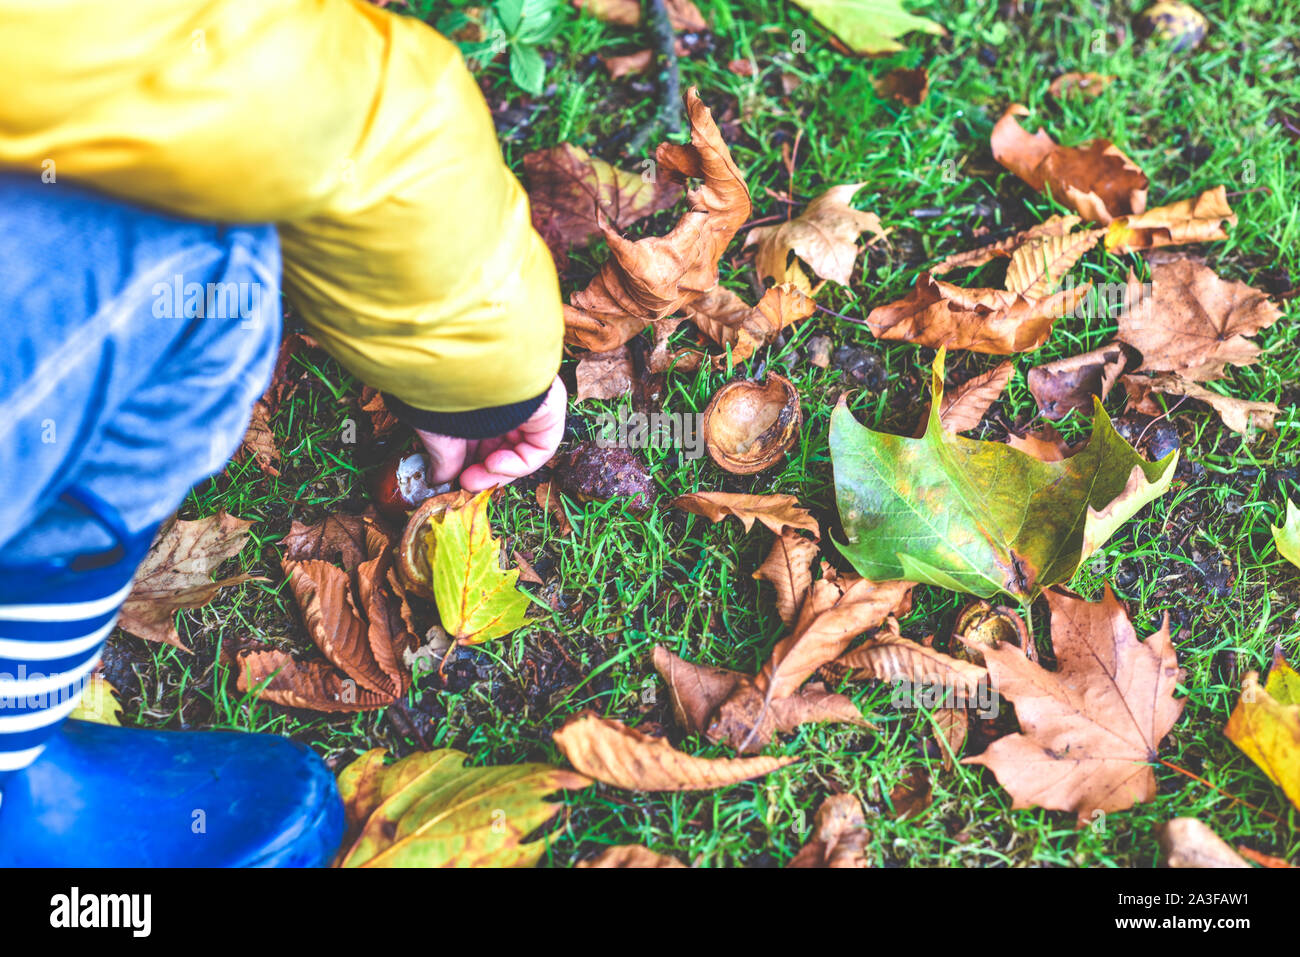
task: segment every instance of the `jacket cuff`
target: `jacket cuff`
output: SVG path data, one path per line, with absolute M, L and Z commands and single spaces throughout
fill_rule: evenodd
M 484 439 L 499 436 L 517 427 L 529 419 L 542 404 L 549 392 L 549 388 L 534 398 L 511 404 L 457 412 L 443 412 L 413 408 L 390 394 L 383 395 L 386 407 L 404 423 L 416 429 L 464 439 Z

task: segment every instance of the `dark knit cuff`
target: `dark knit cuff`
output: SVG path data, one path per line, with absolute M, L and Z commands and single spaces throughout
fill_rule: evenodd
M 404 423 L 416 429 L 466 439 L 482 439 L 496 437 L 512 430 L 528 420 L 542 404 L 550 389 L 534 398 L 511 404 L 457 412 L 442 412 L 413 408 L 390 394 L 383 395 L 386 407 Z

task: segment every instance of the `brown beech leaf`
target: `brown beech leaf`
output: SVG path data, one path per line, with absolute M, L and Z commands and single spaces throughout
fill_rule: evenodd
M 808 511 L 799 505 L 794 495 L 770 494 L 760 495 L 720 492 L 698 492 L 684 495 L 673 501 L 673 506 L 704 517 L 715 523 L 731 516 L 738 518 L 749 532 L 756 520 L 779 535 L 787 528 L 807 530 L 819 538 L 820 531 L 817 521 Z
M 220 513 L 194 521 L 172 520 L 161 529 L 144 560 L 137 569 L 131 591 L 122 607 L 117 624 L 124 630 L 143 639 L 166 644 L 188 652 L 175 627 L 175 613 L 182 608 L 199 608 L 211 602 L 221 588 L 253 580 L 253 576 L 242 574 L 213 582 L 210 575 L 218 566 L 241 551 L 248 539 L 252 522 Z
M 1105 246 L 1108 251 L 1118 254 L 1170 245 L 1224 240 L 1228 238 L 1224 226 L 1236 226 L 1237 220 L 1227 201 L 1225 187 L 1221 185 L 1194 198 L 1151 209 L 1139 215 L 1122 217 L 1110 223 L 1105 236 Z
M 577 770 L 588 777 L 616 787 L 644 791 L 674 791 L 707 790 L 762 776 L 794 762 L 794 757 L 759 757 L 724 759 L 711 759 L 695 757 L 674 749 L 666 740 L 654 738 L 616 720 L 602 717 L 590 711 L 584 711 L 570 719 L 552 735 L 555 744 Z
M 949 656 L 928 645 L 905 638 L 899 633 L 896 619 L 891 618 L 862 644 L 839 657 L 835 664 L 852 670 L 850 676 L 853 680 L 875 679 L 887 682 L 903 681 L 919 684 L 941 678 L 944 685 L 960 692 L 968 699 L 975 694 L 980 683 L 987 681 L 987 671 L 978 665 Z
M 1170 820 L 1158 832 L 1164 866 L 1171 868 L 1249 868 L 1250 864 L 1209 827 L 1195 818 L 1181 817 Z
M 998 400 L 1015 371 L 1013 362 L 1005 361 L 992 370 L 976 376 L 950 391 L 946 391 L 940 405 L 940 421 L 945 429 L 952 432 L 963 432 L 977 427 L 988 409 Z M 919 426 L 918 434 L 925 430 L 925 416 Z
M 883 98 L 897 100 L 911 106 L 917 106 L 925 100 L 929 90 L 929 76 L 926 67 L 919 67 L 914 69 L 894 68 L 872 82 L 876 93 Z
M 879 339 L 909 342 L 931 348 L 961 349 L 992 354 L 1009 354 L 1035 350 L 1047 340 L 1055 320 L 1073 311 L 1087 294 L 1090 284 L 1068 289 L 1041 299 L 1032 299 L 1016 293 L 993 289 L 964 289 L 934 278 L 926 271 L 918 276 L 914 290 L 904 299 L 875 308 L 866 319 L 874 335 Z
M 537 487 L 535 495 L 538 504 L 543 507 L 555 522 L 557 534 L 564 536 L 572 534 L 573 528 L 564 509 L 559 492 L 552 482 L 541 482 Z
M 1005 285 L 1008 291 L 1019 293 L 1031 299 L 1040 299 L 1053 292 L 1059 282 L 1085 253 L 1094 246 L 1105 230 L 1082 230 L 1059 236 L 1050 236 L 1029 240 L 1014 250 L 1007 271 Z
M 876 214 L 855 210 L 850 204 L 852 197 L 865 184 L 855 183 L 835 186 L 813 199 L 799 216 L 785 223 L 751 229 L 745 240 L 744 246 L 757 244 L 755 264 L 760 277 L 778 283 L 791 282 L 807 293 L 812 286 L 798 264 L 790 262 L 791 254 L 806 263 L 819 278 L 849 286 L 854 265 L 861 250 L 856 242 L 863 232 L 871 232 L 869 244 L 886 241 L 887 235 Z
M 317 661 L 299 662 L 285 652 L 269 649 L 239 652 L 237 687 L 241 694 L 256 690 L 259 699 L 285 706 L 324 712 L 350 712 L 372 710 L 392 704 L 393 696 L 358 687 L 356 682 L 325 662 Z
M 608 400 L 617 398 L 631 391 L 635 374 L 630 353 L 625 344 L 610 352 L 598 353 L 587 353 L 579 358 L 575 371 L 577 390 L 576 401 L 581 402 L 590 399 Z
M 687 866 L 676 859 L 653 851 L 641 845 L 617 845 L 608 848 L 595 857 L 582 861 L 575 865 L 576 868 L 645 868 L 649 869 L 670 868 L 683 868 Z
M 1045 462 L 1061 461 L 1073 454 L 1073 450 L 1051 423 L 1037 430 L 1032 431 L 1023 436 L 1009 434 L 1005 443 L 1038 459 Z
M 998 258 L 1009 258 L 1016 249 L 1028 242 L 1049 237 L 1068 235 L 1079 223 L 1081 218 L 1073 215 L 1061 216 L 1057 215 L 1041 223 L 976 249 L 949 256 L 930 269 L 931 275 L 939 275 L 958 268 L 971 268 L 979 266 Z
M 1037 191 L 1048 191 L 1056 199 L 1089 220 L 1106 224 L 1119 217 L 1141 213 L 1146 209 L 1148 179 L 1137 165 L 1109 141 L 1099 138 L 1081 147 L 1062 147 L 1043 131 L 1030 135 L 1015 118 L 1030 113 L 1023 105 L 1012 104 L 995 125 L 991 137 L 991 146 L 995 159 Z
M 1222 279 L 1206 266 L 1185 259 L 1152 266 L 1150 287 L 1144 287 L 1130 271 L 1125 304 L 1118 321 L 1118 338 L 1143 353 L 1143 363 L 1136 371 L 1175 372 L 1195 382 L 1221 377 L 1227 364 L 1242 366 L 1256 362 L 1261 349 L 1246 338 L 1275 323 L 1282 314 L 1264 293 L 1244 283 Z
M 660 177 L 646 177 L 639 171 L 621 170 L 575 146 L 566 143 L 549 149 L 532 152 L 523 157 L 534 226 L 547 242 L 558 262 L 562 262 L 566 250 L 574 246 L 584 246 L 601 231 L 598 211 L 614 229 L 624 229 L 648 215 L 670 207 L 682 196 L 680 185 Z
M 790 868 L 867 868 L 871 866 L 866 856 L 866 848 L 871 838 L 861 803 L 855 795 L 845 793 L 827 797 L 815 813 L 813 836 L 786 866 Z
M 1044 593 L 1051 611 L 1051 633 L 1059 670 L 1050 673 L 1028 659 L 1019 648 L 1007 643 L 980 646 L 993 682 L 1003 696 L 1013 701 L 1022 732 L 997 739 L 983 754 L 965 759 L 963 763 L 988 766 L 1013 798 L 1013 808 L 1039 807 L 1075 812 L 1081 824 L 1090 820 L 1094 811 L 1115 812 L 1156 797 L 1156 781 L 1152 766 L 1160 743 L 1180 716 L 1186 700 L 1173 698 L 1180 671 L 1166 621 L 1159 632 L 1140 642 L 1122 606 L 1107 586 L 1103 599 L 1095 604 L 1052 589 Z
M 1129 397 L 1129 408 L 1151 416 L 1163 415 L 1164 411 L 1154 399 L 1154 393 L 1184 397 L 1206 403 L 1217 413 L 1224 425 L 1233 431 L 1248 436 L 1255 430 L 1269 430 L 1273 428 L 1275 417 L 1283 412 L 1280 407 L 1272 403 L 1241 399 L 1223 395 L 1175 374 L 1162 373 L 1148 376 L 1130 374 L 1122 378 Z
M 288 533 L 281 542 L 287 560 L 298 561 L 313 559 L 339 562 L 345 570 L 351 570 L 368 558 L 366 535 L 367 521 L 374 521 L 374 515 L 340 514 L 328 514 L 321 522 L 310 526 L 294 520 Z
M 812 570 L 820 551 L 818 543 L 787 528 L 774 540 L 771 550 L 762 565 L 753 574 L 753 578 L 767 581 L 775 589 L 778 614 L 786 625 L 792 625 L 796 619 L 805 597 L 812 586 Z
M 654 50 L 648 48 L 624 55 L 600 56 L 601 61 L 605 66 L 611 79 L 618 79 L 625 76 L 643 73 L 653 65 L 655 56 Z
M 1117 78 L 1112 75 L 1104 75 L 1096 73 L 1067 72 L 1054 79 L 1049 87 L 1049 93 L 1053 98 L 1060 100 L 1076 95 L 1088 98 L 1095 98 Z
M 680 184 L 689 178 L 701 180 L 701 185 L 687 193 L 688 210 L 667 236 L 630 241 L 605 222 L 600 223 L 612 255 L 586 289 L 574 294 L 565 310 L 566 342 L 596 351 L 609 351 L 624 343 L 648 325 L 668 318 L 718 285 L 718 260 L 739 227 L 747 220 L 751 207 L 748 189 L 699 93 L 693 87 L 685 96 L 692 137 L 689 145 L 662 143 L 656 153 L 658 176 Z
M 720 285 L 685 308 L 685 316 L 703 332 L 721 346 L 730 348 L 730 356 L 734 362 L 746 361 L 758 349 L 773 342 L 786 327 L 811 315 L 816 309 L 814 302 L 793 284 L 787 283 L 768 289 L 757 305 L 751 308 L 734 293 Z M 714 357 L 714 365 L 725 366 L 726 353 Z
M 890 792 L 889 802 L 893 809 L 895 820 L 907 820 L 913 818 L 929 807 L 933 800 L 931 779 L 927 771 L 920 767 L 914 767 L 901 777 Z
M 1028 387 L 1044 417 L 1057 421 L 1072 411 L 1091 412 L 1094 397 L 1104 400 L 1125 369 L 1126 357 L 1121 347 L 1115 342 L 1089 352 L 1034 367 L 1027 374 Z

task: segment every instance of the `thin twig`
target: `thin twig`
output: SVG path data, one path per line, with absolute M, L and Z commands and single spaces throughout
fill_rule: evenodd
M 1194 773 L 1158 757 L 1159 763 L 1170 769 L 1182 774 L 1208 787 L 1234 802 L 1241 804 L 1248 808 L 1269 818 L 1278 824 L 1283 823 L 1277 815 L 1258 807 L 1243 799 L 1234 796 Z
M 870 327 L 865 320 L 847 316 L 824 307 L 819 304 L 814 304 L 816 310 L 850 323 L 861 325 Z

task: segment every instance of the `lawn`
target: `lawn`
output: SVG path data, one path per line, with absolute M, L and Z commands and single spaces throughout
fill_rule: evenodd
M 872 681 L 843 686 L 877 729 L 808 724 L 765 749 L 803 760 L 762 779 L 708 792 L 650 795 L 599 786 L 569 795 L 545 860 L 566 867 L 610 844 L 638 843 L 698 866 L 781 866 L 804 844 L 814 811 L 829 793 L 854 792 L 866 803 L 876 866 L 1150 866 L 1158 861 L 1157 827 L 1174 816 L 1197 816 L 1229 842 L 1293 860 L 1300 851 L 1297 814 L 1280 791 L 1222 732 L 1246 670 L 1265 670 L 1278 641 L 1293 662 L 1300 657 L 1300 572 L 1277 556 L 1268 527 L 1280 523 L 1287 495 L 1300 502 L 1300 342 L 1294 283 L 1300 275 L 1300 208 L 1292 184 L 1300 158 L 1300 9 L 1285 3 L 1239 0 L 1198 4 L 1211 25 L 1206 40 L 1190 52 L 1135 40 L 1132 15 L 1147 3 L 914 3 L 911 9 L 946 26 L 947 37 L 908 34 L 903 53 L 872 60 L 837 53 L 822 26 L 785 0 L 700 0 L 713 33 L 689 37 L 680 72 L 712 108 L 754 198 L 754 219 L 786 215 L 779 193 L 801 205 L 833 184 L 864 182 L 854 205 L 877 214 L 892 236 L 856 266 L 851 287 L 833 286 L 817 299 L 823 310 L 768 349 L 765 364 L 790 376 L 804 400 L 800 441 L 778 467 L 740 477 L 671 449 L 646 450 L 658 500 L 642 514 L 621 500 L 564 503 L 575 530 L 563 537 L 533 496 L 543 472 L 506 488 L 492 517 L 509 550 L 527 553 L 541 576 L 530 623 L 503 640 L 456 652 L 444 674 L 422 674 L 402 705 L 350 716 L 324 715 L 265 704 L 238 692 L 220 649 L 256 639 L 301 653 L 311 648 L 278 562 L 289 524 L 366 507 L 368 475 L 408 439 L 371 442 L 356 401 L 362 385 L 318 352 L 295 358 L 302 385 L 272 423 L 284 457 L 279 478 L 239 461 L 190 494 L 182 518 L 226 511 L 254 521 L 253 540 L 225 570 L 261 576 L 178 618 L 192 655 L 116 632 L 106 654 L 106 674 L 121 694 L 128 724 L 172 729 L 231 728 L 288 735 L 313 747 L 337 769 L 367 749 L 461 748 L 476 765 L 563 760 L 549 734 L 584 707 L 669 736 L 690 753 L 722 756 L 730 751 L 679 733 L 649 653 L 659 643 L 687 659 L 754 673 L 783 629 L 768 588 L 751 578 L 771 544 L 768 532 L 709 522 L 668 506 L 676 496 L 695 490 L 791 492 L 828 527 L 836 527 L 827 431 L 834 400 L 850 388 L 857 416 L 872 428 L 911 435 L 925 400 L 932 351 L 876 340 L 861 321 L 873 307 L 904 297 L 921 268 L 1060 210 L 992 160 L 988 133 L 1008 102 L 1020 102 L 1062 144 L 1109 137 L 1148 173 L 1153 207 L 1223 184 L 1239 220 L 1227 241 L 1194 248 L 1220 274 L 1270 292 L 1285 315 L 1259 336 L 1260 362 L 1230 371 L 1219 390 L 1281 406 L 1275 429 L 1244 440 L 1195 402 L 1151 428 L 1176 431 L 1182 455 L 1172 490 L 1130 520 L 1078 574 L 1072 587 L 1089 599 L 1111 584 L 1143 637 L 1170 618 L 1188 706 L 1161 749 L 1158 798 L 1079 829 L 1067 812 L 1017 809 L 987 769 L 942 766 L 925 713 L 891 707 L 888 687 Z M 611 28 L 586 14 L 571 16 L 544 51 L 549 67 L 542 96 L 523 94 L 499 61 L 479 71 L 512 168 L 530 151 L 568 141 L 628 169 L 640 158 L 621 152 L 658 110 L 656 73 L 611 80 L 598 57 L 649 46 L 649 28 Z M 1111 341 L 1117 323 L 1105 310 L 1059 321 L 1043 349 L 1013 357 L 1019 374 L 973 436 L 999 440 L 1038 421 L 1023 373 L 1033 366 Z M 946 640 L 964 596 L 921 585 L 902 634 Z M 665 409 L 698 413 L 733 372 L 670 374 Z M 880 98 L 871 81 L 896 65 L 928 67 L 931 93 L 918 107 Z M 807 342 L 822 334 L 878 371 L 864 383 L 807 361 Z M 934 802 L 917 816 L 897 819 L 889 802 L 894 785 L 918 767 L 930 774 Z M 1053 77 L 1072 69 L 1116 76 L 1099 98 L 1056 101 L 1047 92 Z M 1081 278 L 1120 283 L 1139 258 L 1095 248 L 1074 269 Z M 562 278 L 565 295 L 585 286 L 606 253 L 599 242 L 575 253 Z M 756 278 L 737 242 L 723 259 L 722 281 L 752 301 Z M 587 438 L 596 416 L 619 402 L 570 404 L 569 439 Z M 961 351 L 948 356 L 949 378 L 963 380 L 1002 359 Z M 632 227 L 632 236 L 662 234 L 679 215 L 667 210 Z M 1060 426 L 1068 439 L 1086 437 L 1091 419 L 1074 413 Z M 1049 653 L 1046 605 L 1032 608 L 1038 645 Z M 423 1 L 414 12 L 435 23 L 449 7 Z M 362 421 L 360 442 L 344 442 L 346 421 Z M 1125 412 L 1122 387 L 1106 403 L 1113 417 Z M 727 68 L 736 59 L 753 64 L 749 77 Z

